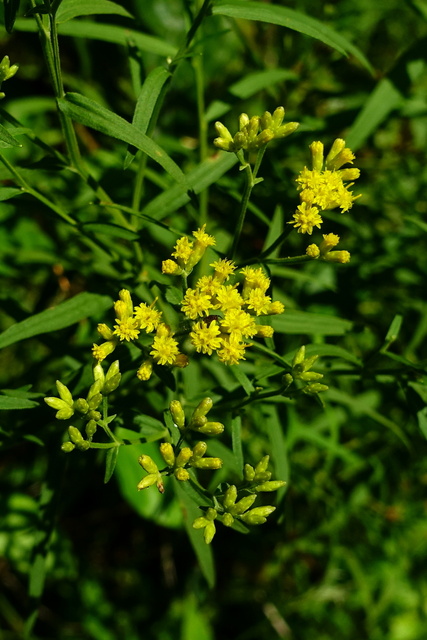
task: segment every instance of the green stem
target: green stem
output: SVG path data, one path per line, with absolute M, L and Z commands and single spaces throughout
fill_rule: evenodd
M 113 442 L 109 443 L 94 443 L 90 442 L 90 448 L 93 449 L 107 449 L 116 448 L 120 446 L 120 443 Z
M 203 59 L 201 54 L 193 57 L 193 67 L 195 72 L 197 108 L 199 129 L 199 158 L 201 163 L 205 161 L 208 156 L 207 123 L 205 118 L 204 77 Z M 208 191 L 206 187 L 200 194 L 199 199 L 200 205 L 199 226 L 202 226 L 207 220 Z
M 44 204 L 58 215 L 65 221 L 73 226 L 77 225 L 76 221 L 74 220 L 58 206 L 30 186 L 12 164 L 0 153 L 0 160 L 13 176 L 20 187 L 21 187 L 23 191 L 28 193 Z

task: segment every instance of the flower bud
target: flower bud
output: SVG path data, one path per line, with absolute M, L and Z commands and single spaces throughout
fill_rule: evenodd
M 67 387 L 61 382 L 57 379 L 56 384 L 56 385 L 60 398 L 70 406 L 70 407 L 73 406 L 73 398 L 71 393 Z
M 191 420 L 191 422 L 198 420 L 200 417 L 204 417 L 209 412 L 213 405 L 213 400 L 209 397 L 205 397 L 199 404 L 194 411 Z
M 91 410 L 86 415 L 86 419 L 97 421 L 99 421 L 101 418 L 101 413 L 97 411 Z
M 92 438 L 95 434 L 97 429 L 97 425 L 95 421 L 95 420 L 92 419 L 87 422 L 85 429 L 86 434 L 88 438 Z
M 114 351 L 117 345 L 117 341 L 116 339 L 110 340 L 101 344 L 102 345 L 93 344 L 92 350 L 92 354 L 95 359 L 99 361 L 99 362 L 103 360 Z
M 234 522 L 234 518 L 233 517 L 230 513 L 226 513 L 223 515 L 222 522 L 223 524 L 228 527 L 231 527 Z
M 137 372 L 137 378 L 142 381 L 146 381 L 149 380 L 152 374 L 153 366 L 152 360 L 148 359 L 142 363 Z
M 237 497 L 237 489 L 235 485 L 231 485 L 226 491 L 223 499 L 223 503 L 224 509 L 228 510 L 229 508 L 235 504 Z
M 207 422 L 202 426 L 197 428 L 197 431 L 205 435 L 217 435 L 221 434 L 224 430 L 224 426 L 222 423 L 216 422 Z
M 299 122 L 290 122 L 286 124 L 279 127 L 275 132 L 275 138 L 278 139 L 286 137 L 291 134 L 297 130 L 299 126 Z
M 75 445 L 71 442 L 66 442 L 61 445 L 61 450 L 64 452 L 68 453 L 74 450 L 75 449 Z
M 347 251 L 331 251 L 326 254 L 324 259 L 329 262 L 334 262 L 344 264 L 349 262 L 351 258 L 351 254 Z
M 266 522 L 266 518 L 276 509 L 274 506 L 266 506 L 262 507 L 257 507 L 241 515 L 241 519 L 247 524 L 252 525 L 258 525 L 262 524 Z
M 195 529 L 200 529 L 206 527 L 209 521 L 203 516 L 196 518 L 193 522 L 192 527 Z
M 306 249 L 306 255 L 314 259 L 318 258 L 320 254 L 320 250 L 318 246 L 315 244 L 310 244 Z
M 152 459 L 152 458 L 147 455 L 143 454 L 138 458 L 138 462 L 147 473 L 152 474 L 158 474 L 158 468 L 156 464 Z
M 93 375 L 94 381 L 101 380 L 103 386 L 105 380 L 105 376 L 103 368 L 100 362 L 97 362 L 93 367 Z
M 303 393 L 307 394 L 312 395 L 328 390 L 329 386 L 319 383 L 313 383 L 308 385 L 302 389 Z
M 255 139 L 251 145 L 251 148 L 258 149 L 263 146 L 264 146 L 274 139 L 275 136 L 273 132 L 269 129 L 264 129 Z
M 82 451 L 85 451 L 89 449 L 90 447 L 90 443 L 86 440 L 83 439 L 83 440 L 77 443 L 76 444 L 76 448 L 77 448 Z
M 193 454 L 191 449 L 188 447 L 183 447 L 177 455 L 175 463 L 177 467 L 184 467 L 189 461 Z
M 255 472 L 254 468 L 250 465 L 245 463 L 244 468 L 244 476 L 245 480 L 250 482 L 254 480 L 255 476 Z
M 162 272 L 163 274 L 172 275 L 181 275 L 184 271 L 176 262 L 171 259 L 166 259 L 168 260 L 162 261 Z
M 44 400 L 46 404 L 52 408 L 57 410 L 55 417 L 58 419 L 65 420 L 70 418 L 74 413 L 73 407 L 68 405 L 65 401 L 60 398 L 54 397 L 45 397 Z
M 81 398 L 80 398 L 74 402 L 74 409 L 80 413 L 82 414 L 86 414 L 89 410 L 90 408 L 88 403 L 85 399 Z
M 97 325 L 97 331 L 104 340 L 112 340 L 114 335 L 113 330 L 103 323 L 101 323 Z
M 87 398 L 88 401 L 93 397 L 99 394 L 102 388 L 102 381 L 98 379 L 91 386 L 88 393 Z
M 94 410 L 96 410 L 102 401 L 103 396 L 99 393 L 90 398 L 88 402 L 89 409 Z
M 165 442 L 160 445 L 160 452 L 167 465 L 170 467 L 173 467 L 175 462 L 175 454 L 172 445 L 169 443 Z
M 119 293 L 119 297 L 122 302 L 123 302 L 125 306 L 125 310 L 126 318 L 131 317 L 133 314 L 133 304 L 130 292 L 126 289 L 122 289 Z
M 219 458 L 211 457 L 206 458 L 196 459 L 190 462 L 191 466 L 201 469 L 210 469 L 214 470 L 222 468 L 223 461 Z
M 269 461 L 269 455 L 266 455 L 258 462 L 255 468 L 255 476 L 260 473 L 266 472 L 268 467 Z
M 323 167 L 324 157 L 324 146 L 322 142 L 318 141 L 315 141 L 309 145 L 311 151 L 312 157 L 312 164 L 313 170 L 317 171 L 321 171 Z
M 119 373 L 107 380 L 106 381 L 103 388 L 103 393 L 104 395 L 108 395 L 118 388 L 119 385 L 121 380 L 121 373 Z
M 255 486 L 255 491 L 260 492 L 268 492 L 275 491 L 282 487 L 286 485 L 286 481 L 277 480 L 275 481 L 268 481 L 259 485 Z
M 169 407 L 174 423 L 181 431 L 185 426 L 185 416 L 183 408 L 181 404 L 178 400 L 172 400 Z
M 249 116 L 245 113 L 241 113 L 239 116 L 238 120 L 239 124 L 239 129 L 240 131 L 246 127 L 249 123 Z
M 295 354 L 292 362 L 292 366 L 295 367 L 295 366 L 300 364 L 304 361 L 305 357 L 305 345 L 302 345 L 297 351 Z
M 174 475 L 177 480 L 181 481 L 185 481 L 189 480 L 190 476 L 189 472 L 185 469 L 181 467 L 174 469 Z
M 252 494 L 247 496 L 246 496 L 240 500 L 235 504 L 229 507 L 228 511 L 234 516 L 242 514 L 250 508 L 256 499 L 256 494 Z
M 72 443 L 77 444 L 83 442 L 84 439 L 81 433 L 77 428 L 73 426 L 69 426 L 68 428 L 68 432 L 70 439 Z
M 194 446 L 193 451 L 192 459 L 195 459 L 202 458 L 206 452 L 207 448 L 207 444 L 204 442 L 200 441 Z
M 317 372 L 313 372 L 310 371 L 302 373 L 298 378 L 304 381 L 311 382 L 319 380 L 323 378 L 323 374 Z
M 138 491 L 149 487 L 157 483 L 159 478 L 159 476 L 158 472 L 156 473 L 150 473 L 146 476 L 138 483 L 137 488 Z

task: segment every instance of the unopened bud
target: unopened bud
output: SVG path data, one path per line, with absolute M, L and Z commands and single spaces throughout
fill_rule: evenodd
M 305 355 L 305 345 L 302 345 L 297 351 L 294 356 L 292 363 L 292 366 L 295 367 L 295 366 L 300 364 L 304 361 Z
M 85 429 L 86 434 L 88 438 L 92 438 L 95 434 L 97 429 L 97 425 L 95 421 L 95 420 L 92 419 L 87 422 Z
M 137 488 L 138 491 L 142 490 L 151 486 L 157 483 L 159 478 L 159 474 L 157 473 L 150 473 L 146 476 L 138 483 Z
M 202 426 L 197 428 L 197 431 L 205 435 L 217 435 L 221 434 L 224 430 L 224 426 L 222 423 L 216 422 L 207 422 Z
M 87 398 L 88 401 L 93 397 L 99 394 L 101 390 L 103 385 L 102 381 L 98 379 L 91 386 L 88 393 Z
M 93 367 L 93 375 L 94 381 L 101 380 L 103 386 L 105 380 L 105 376 L 103 368 L 100 362 L 97 362 Z
M 304 380 L 302 381 L 313 382 L 319 380 L 323 378 L 323 374 L 315 372 L 311 372 L 309 371 L 302 373 L 299 377 L 299 379 Z
M 74 450 L 75 449 L 75 445 L 71 442 L 66 442 L 61 445 L 61 450 L 64 452 L 68 453 Z
M 121 380 L 121 373 L 119 373 L 114 376 L 109 378 L 105 383 L 103 389 L 103 395 L 107 395 L 111 393 L 118 388 L 119 385 Z
M 275 506 L 265 506 L 263 507 L 257 507 L 241 515 L 241 519 L 247 524 L 252 525 L 258 525 L 262 524 L 266 522 L 266 518 L 275 510 Z
M 110 340 L 113 338 L 114 334 L 113 330 L 103 323 L 101 323 L 97 325 L 97 331 L 101 336 L 105 340 Z
M 156 464 L 152 459 L 150 456 L 143 454 L 138 458 L 138 462 L 147 473 L 152 474 L 158 474 L 158 468 Z
M 207 448 L 207 444 L 204 442 L 200 441 L 195 446 L 194 445 L 192 458 L 195 459 L 203 457 L 206 452 Z
M 214 470 L 222 468 L 223 461 L 219 458 L 211 457 L 206 458 L 196 459 L 191 461 L 191 466 L 201 469 L 209 469 Z
M 329 387 L 326 385 L 319 383 L 313 383 L 308 385 L 302 389 L 303 393 L 312 395 L 325 391 L 327 391 Z
M 216 532 L 216 528 L 214 522 L 208 522 L 204 530 L 204 539 L 206 544 L 210 544 Z
M 228 511 L 234 516 L 242 514 L 250 508 L 256 499 L 256 494 L 253 494 L 246 496 L 233 505 L 229 507 Z
M 185 481 L 189 480 L 190 476 L 189 472 L 185 469 L 181 467 L 178 468 L 174 470 L 174 475 L 177 480 L 181 481 Z
M 82 414 L 86 414 L 89 410 L 90 408 L 88 403 L 85 399 L 81 398 L 78 399 L 78 400 L 74 402 L 74 409 L 80 413 Z
M 60 398 L 70 406 L 74 405 L 73 404 L 73 398 L 71 393 L 67 387 L 61 382 L 57 379 L 56 384 L 56 385 Z
M 227 490 L 225 493 L 224 497 L 223 502 L 224 509 L 228 510 L 229 508 L 235 504 L 237 497 L 237 489 L 235 485 L 231 485 Z
M 94 410 L 96 410 L 102 401 L 103 396 L 99 393 L 89 398 L 88 403 L 89 409 Z
M 181 404 L 178 400 L 172 400 L 169 407 L 172 417 L 172 418 L 177 427 L 181 430 L 185 427 L 185 416 L 183 408 Z
M 223 524 L 228 527 L 231 527 L 234 522 L 234 518 L 233 517 L 230 513 L 226 513 L 223 515 L 222 522 Z
M 46 404 L 57 411 L 55 416 L 57 419 L 64 420 L 69 419 L 74 413 L 73 407 L 68 405 L 65 401 L 60 398 L 54 397 L 45 397 L 44 400 Z
M 177 467 L 184 467 L 189 461 L 193 454 L 192 450 L 188 447 L 185 447 L 181 449 L 176 458 L 176 462 L 175 463 Z
M 160 446 L 160 452 L 167 465 L 170 467 L 173 467 L 175 462 L 175 454 L 172 445 L 169 443 L 164 442 Z
M 244 476 L 245 480 L 250 482 L 254 480 L 255 476 L 255 472 L 254 468 L 250 465 L 245 463 L 244 468 Z
M 260 492 L 268 492 L 275 491 L 282 487 L 286 485 L 286 481 L 277 480 L 275 481 L 268 481 L 259 485 L 255 487 L 255 491 Z
M 200 417 L 204 417 L 209 412 L 213 405 L 213 400 L 209 397 L 205 397 L 199 404 L 194 411 L 190 422 L 197 421 Z
M 84 439 L 81 433 L 77 428 L 73 426 L 69 426 L 68 428 L 68 432 L 70 439 L 72 443 L 77 444 L 83 441 Z

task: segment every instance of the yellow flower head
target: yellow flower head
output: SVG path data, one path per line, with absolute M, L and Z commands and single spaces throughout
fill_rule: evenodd
M 285 311 L 285 307 L 283 303 L 279 301 L 273 301 L 269 306 L 267 313 L 267 315 L 277 315 L 281 314 Z
M 270 306 L 271 301 L 271 297 L 264 294 L 263 290 L 259 288 L 255 288 L 250 291 L 248 297 L 245 302 L 248 308 L 254 311 L 257 316 L 267 314 Z
M 197 245 L 205 249 L 209 246 L 212 246 L 216 244 L 215 238 L 206 233 L 205 230 L 206 225 L 203 225 L 199 230 L 193 231 L 193 235 L 196 239 L 195 249 Z
M 92 348 L 92 353 L 94 358 L 99 362 L 103 360 L 114 351 L 117 345 L 117 340 L 110 340 L 105 342 L 100 345 L 94 344 Z
M 185 266 L 188 261 L 193 250 L 193 243 L 188 237 L 184 236 L 177 240 L 175 247 L 175 251 L 171 255 L 177 259 L 180 266 Z
M 175 359 L 179 353 L 178 344 L 174 338 L 170 336 L 156 335 L 154 339 L 150 354 L 157 363 L 163 365 L 169 364 L 170 365 L 174 364 Z
M 297 208 L 297 210 L 293 216 L 294 220 L 287 223 L 292 225 L 298 229 L 298 233 L 307 233 L 311 235 L 314 227 L 318 227 L 322 224 L 323 220 L 319 214 L 319 210 L 315 207 L 310 206 L 306 202 L 302 202 Z
M 270 279 L 265 274 L 262 268 L 245 267 L 240 271 L 244 276 L 243 295 L 246 299 L 252 289 L 259 289 L 265 292 L 270 285 Z
M 240 341 L 239 337 L 234 335 L 230 335 L 222 339 L 222 344 L 221 349 L 217 352 L 219 360 L 223 363 L 227 365 L 231 365 L 238 364 L 239 360 L 245 359 L 245 351 L 246 347 L 251 346 Z
M 221 286 L 221 282 L 213 276 L 203 276 L 196 282 L 196 288 L 203 293 L 208 295 L 212 297 L 216 295 L 216 293 L 220 290 Z
M 323 236 L 323 240 L 321 244 L 319 249 L 322 254 L 327 252 L 338 244 L 340 239 L 338 235 L 331 233 L 329 234 L 324 234 Z
M 244 311 L 240 309 L 231 309 L 226 312 L 222 321 L 221 322 L 221 329 L 237 337 L 253 337 L 257 332 L 257 327 L 255 323 L 254 318 Z
M 192 343 L 198 352 L 199 352 L 211 355 L 213 351 L 219 349 L 221 345 L 221 333 L 217 321 L 213 320 L 212 322 L 208 323 L 202 321 L 195 324 L 190 334 L 190 338 Z
M 222 285 L 220 289 L 216 295 L 217 304 L 217 308 L 218 308 L 225 312 L 230 309 L 242 308 L 241 307 L 244 301 L 241 295 L 237 290 L 235 285 Z
M 138 321 L 134 318 L 128 318 L 122 320 L 116 319 L 117 324 L 114 327 L 114 334 L 118 336 L 121 341 L 125 340 L 128 341 L 135 340 L 138 336 L 140 332 L 138 325 Z
M 172 275 L 180 275 L 183 273 L 183 269 L 174 261 L 170 259 L 168 259 L 162 262 L 162 272 L 163 274 Z
M 181 303 L 181 308 L 184 314 L 189 318 L 195 320 L 198 316 L 208 315 L 209 311 L 212 307 L 211 298 L 210 296 L 195 289 L 188 288 L 186 292 L 183 300 Z
M 154 309 L 152 305 L 148 306 L 146 303 L 142 303 L 137 307 L 135 308 L 134 313 L 135 318 L 137 321 L 140 329 L 144 330 L 148 333 L 153 332 L 158 326 L 161 320 L 162 313 L 158 310 Z
M 215 272 L 215 279 L 221 283 L 228 279 L 231 274 L 233 273 L 236 268 L 235 264 L 231 260 L 224 259 L 218 260 L 209 265 L 214 268 Z

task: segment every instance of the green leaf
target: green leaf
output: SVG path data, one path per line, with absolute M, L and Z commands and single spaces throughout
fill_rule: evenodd
M 290 79 L 297 80 L 299 75 L 294 72 L 286 69 L 273 69 L 269 70 L 256 72 L 249 74 L 229 87 L 229 92 L 238 98 L 245 99 L 252 96 L 258 92 L 269 87 L 274 84 Z
M 346 143 L 351 149 L 355 150 L 361 147 L 366 140 L 378 127 L 387 117 L 388 115 L 402 103 L 403 97 L 389 78 L 383 78 L 378 84 L 365 102 L 364 106 L 346 136 Z
M 217 0 L 212 8 L 212 14 L 217 15 L 223 15 L 234 18 L 260 21 L 279 25 L 307 35 L 323 42 L 344 55 L 352 54 L 364 66 L 373 74 L 373 68 L 360 50 L 345 38 L 329 27 L 306 15 L 288 8 L 274 4 L 243 0 Z
M 170 304 L 175 305 L 180 305 L 183 299 L 183 295 L 182 290 L 177 287 L 173 286 L 167 286 L 165 294 L 165 298 Z
M 163 95 L 166 82 L 171 78 L 172 74 L 164 67 L 158 67 L 151 71 L 145 80 L 138 97 L 132 122 L 133 125 L 138 128 L 141 133 L 146 134 L 153 115 L 160 102 Z M 136 150 L 132 144 L 128 149 L 124 163 L 124 168 L 127 169 L 135 156 Z
M 235 365 L 230 368 L 232 373 L 236 379 L 243 388 L 247 395 L 250 396 L 255 390 L 255 389 L 252 383 L 239 365 Z
M 84 292 L 66 301 L 51 309 L 46 310 L 32 316 L 6 329 L 0 336 L 0 349 L 22 340 L 39 335 L 62 329 L 76 323 L 81 320 L 106 309 L 112 306 L 113 301 L 110 297 L 102 295 Z
M 352 329 L 352 322 L 332 316 L 320 314 L 315 314 L 292 310 L 286 310 L 281 316 L 272 316 L 271 323 L 274 329 L 279 333 L 302 334 L 333 335 L 343 335 Z
M 194 193 L 198 194 L 205 189 L 214 183 L 232 167 L 238 162 L 236 155 L 224 152 L 216 155 L 200 164 L 186 175 L 187 183 L 194 191 Z M 152 200 L 141 212 L 143 214 L 159 220 L 189 203 L 191 199 L 186 186 L 182 185 L 175 185 Z
M 123 7 L 110 0 L 90 0 L 90 3 L 85 0 L 62 0 L 61 4 L 56 14 L 56 19 L 57 23 L 62 23 L 72 19 L 78 16 L 100 14 L 111 14 L 120 15 L 132 18 L 134 17 Z
M 30 409 L 39 406 L 38 403 L 25 398 L 17 397 L 4 396 L 0 395 L 0 410 L 9 410 Z
M 241 431 L 241 415 L 237 415 L 232 418 L 231 424 L 232 434 L 232 446 L 234 455 L 236 460 L 236 464 L 240 471 L 239 474 L 239 478 L 243 480 L 243 470 L 244 462 L 242 446 Z
M 9 130 L 0 124 L 0 147 L 4 148 L 17 147 L 22 147 L 18 140 L 9 133 Z
M 152 441 L 160 439 L 165 437 L 168 433 L 168 431 L 164 424 L 159 420 L 151 416 L 142 414 L 139 414 L 134 417 L 133 421 L 134 425 L 138 428 L 139 435 L 143 436 L 147 441 Z
M 164 57 L 169 56 L 173 56 L 177 53 L 177 48 L 169 42 L 160 39 L 128 28 L 86 21 L 79 21 L 63 23 L 58 28 L 60 35 L 84 38 L 90 40 L 98 40 L 120 44 L 126 47 L 130 41 L 141 50 Z M 19 31 L 30 32 L 38 32 L 37 24 L 34 21 L 26 19 L 17 19 L 15 25 L 15 29 Z
M 16 17 L 17 11 L 19 10 L 20 0 L 4 0 L 4 17 L 6 30 L 8 33 L 12 33 Z
M 394 318 L 387 332 L 382 349 L 386 349 L 397 339 L 403 320 L 403 316 L 397 314 Z
M 112 476 L 117 463 L 118 453 L 119 447 L 117 446 L 111 448 L 107 450 L 106 457 L 105 461 L 106 463 L 104 478 L 104 484 L 108 483 Z
M 84 232 L 90 232 L 96 235 L 101 234 L 123 239 L 131 241 L 138 241 L 140 238 L 139 234 L 131 230 L 115 224 L 111 223 L 100 223 L 91 222 L 87 223 L 84 223 L 78 226 Z
M 1 188 L 0 189 L 0 201 L 5 201 L 12 198 L 22 194 L 24 193 L 20 188 L 10 187 L 3 187 Z
M 325 344 L 311 344 L 306 346 L 306 356 L 319 355 L 320 357 L 329 356 L 343 359 L 353 363 L 358 366 L 362 366 L 363 362 L 353 354 L 340 346 Z M 289 362 L 292 362 L 293 357 L 296 352 L 296 350 L 289 354 L 285 355 L 283 359 L 288 360 L 289 356 Z
M 178 165 L 169 157 L 163 149 L 147 136 L 139 131 L 135 126 L 94 101 L 78 93 L 67 93 L 65 98 L 58 99 L 58 105 L 61 111 L 76 121 L 112 137 L 133 145 L 144 152 L 163 167 L 178 183 L 185 183 L 185 177 Z
M 137 485 L 145 473 L 137 462 L 140 455 L 145 454 L 149 455 L 161 469 L 165 464 L 163 459 L 160 455 L 158 444 L 154 443 L 146 443 L 118 447 L 119 451 L 115 474 L 122 495 L 129 504 L 140 516 L 154 521 L 159 525 L 172 528 L 179 528 L 182 524 L 182 515 L 180 507 L 174 497 L 170 479 L 165 477 L 165 493 L 161 495 L 155 486 L 137 492 Z
M 211 589 L 215 584 L 215 569 L 213 559 L 213 555 L 211 546 L 205 543 L 202 532 L 193 528 L 192 524 L 194 520 L 202 515 L 197 503 L 194 501 L 187 482 L 179 482 L 174 479 L 174 487 L 177 498 L 181 504 L 184 515 L 184 520 L 186 529 L 200 566 L 202 572 Z

